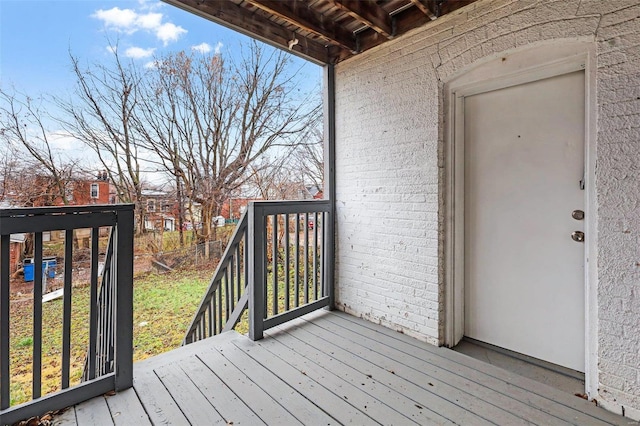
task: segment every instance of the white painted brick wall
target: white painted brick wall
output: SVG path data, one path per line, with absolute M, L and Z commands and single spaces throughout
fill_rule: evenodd
M 438 345 L 442 341 L 443 319 L 443 221 L 442 212 L 443 170 L 443 82 L 464 71 L 474 62 L 506 50 L 555 39 L 592 39 L 597 45 L 598 128 L 596 181 L 598 198 L 598 298 L 599 402 L 609 408 L 640 419 L 640 6 L 637 0 L 481 0 L 410 34 L 344 62 L 336 67 L 337 161 L 337 302 L 342 309 Z

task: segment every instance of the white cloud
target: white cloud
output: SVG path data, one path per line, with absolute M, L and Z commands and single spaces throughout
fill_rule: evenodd
M 63 130 L 55 130 L 47 134 L 51 149 L 56 153 L 62 155 L 65 159 L 69 159 L 75 161 L 85 161 L 87 158 L 87 152 L 86 145 L 82 142 Z
M 178 40 L 181 35 L 186 33 L 188 31 L 183 28 L 172 23 L 164 23 L 159 27 L 154 29 L 157 38 L 163 41 L 165 46 L 170 42 Z
M 140 6 L 149 11 L 144 14 L 132 9 L 121 9 L 117 6 L 107 10 L 100 9 L 95 12 L 92 17 L 102 21 L 103 25 L 108 29 L 127 34 L 132 34 L 138 31 L 145 31 L 154 34 L 156 38 L 163 42 L 165 46 L 171 42 L 177 41 L 182 35 L 187 33 L 187 30 L 170 22 L 164 22 L 164 14 L 151 11 L 153 8 L 146 1 Z
M 135 31 L 135 22 L 137 18 L 137 13 L 130 9 L 121 9 L 115 6 L 114 8 L 107 10 L 100 9 L 93 14 L 92 17 L 101 20 L 107 28 L 115 29 L 120 31 L 127 32 Z
M 208 43 L 204 42 L 203 43 L 191 47 L 191 49 L 199 52 L 204 54 L 209 53 L 212 49 L 210 45 Z
M 138 15 L 136 22 L 140 27 L 146 29 L 151 30 L 155 30 L 161 26 L 162 24 L 163 15 L 160 13 L 146 13 L 148 14 Z
M 158 62 L 156 61 L 150 61 L 144 64 L 144 66 L 145 69 L 152 69 L 157 68 L 158 64 Z
M 222 46 L 223 48 L 223 43 L 219 42 L 213 47 L 204 41 L 202 44 L 192 46 L 191 49 L 195 51 L 197 51 L 203 54 L 209 53 L 209 52 L 213 51 L 216 55 L 220 53 Z
M 146 49 L 138 47 L 131 47 L 126 49 L 125 54 L 126 57 L 137 59 L 146 58 L 152 56 L 155 50 L 154 48 L 148 48 Z

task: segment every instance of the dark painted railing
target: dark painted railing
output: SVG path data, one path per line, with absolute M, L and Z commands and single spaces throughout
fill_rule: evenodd
M 184 343 L 188 344 L 236 328 L 243 318 L 243 313 L 248 309 L 247 323 L 249 336 L 254 340 L 261 339 L 265 330 L 318 309 L 333 306 L 333 225 L 330 202 L 325 200 L 306 201 L 263 201 L 250 203 L 238 225 L 186 334 Z
M 246 290 L 247 276 L 247 253 L 246 249 L 248 214 L 245 211 L 235 230 L 212 278 L 209 286 L 198 308 L 184 339 L 183 344 L 188 344 L 215 335 L 233 328 L 239 321 L 242 314 L 246 308 L 248 302 Z
M 66 407 L 113 390 L 121 390 L 132 386 L 133 256 L 133 205 L 105 205 L 62 207 L 0 209 L 0 424 L 10 424 L 25 418 Z M 22 233 L 33 234 L 34 248 L 34 281 L 32 353 L 32 400 L 19 405 L 11 405 L 11 357 L 10 324 L 16 318 L 11 318 L 10 281 L 10 235 Z M 61 341 L 61 357 L 60 390 L 42 396 L 43 306 L 41 299 L 43 280 L 42 268 L 43 246 L 43 232 L 60 231 L 64 232 L 63 291 L 63 312 L 60 327 Z M 74 246 L 74 230 L 90 229 L 91 240 L 90 301 L 88 331 L 89 350 L 87 354 L 88 372 L 86 381 L 70 387 L 72 330 L 72 277 Z M 102 275 L 98 271 L 100 228 L 110 228 L 111 235 Z
M 98 325 L 90 329 L 89 340 L 82 380 L 87 381 L 114 372 L 115 362 L 116 314 L 116 300 L 117 296 L 115 278 L 113 272 L 117 270 L 114 254 L 114 236 L 113 231 L 110 235 L 99 281 L 99 289 L 92 285 L 90 294 L 90 305 L 99 307 L 92 313 L 91 322 Z M 92 235 L 92 243 L 98 241 L 98 235 Z M 97 269 L 97 265 L 92 264 L 91 269 L 93 279 L 93 271 Z M 92 261 L 97 260 L 97 256 L 92 256 Z M 92 247 L 92 253 L 98 248 Z

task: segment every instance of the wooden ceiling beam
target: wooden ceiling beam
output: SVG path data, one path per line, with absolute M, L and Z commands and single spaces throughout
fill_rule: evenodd
M 301 35 L 296 35 L 298 42 L 290 46 L 294 33 L 266 18 L 230 1 L 182 0 L 164 0 L 165 2 L 250 36 L 285 49 L 323 64 L 330 63 L 331 59 L 327 47 L 317 41 Z
M 421 13 L 411 13 L 410 8 L 401 13 L 394 15 L 395 23 L 398 36 L 412 29 L 431 22 L 431 18 Z M 383 43 L 388 40 L 380 34 L 370 29 L 359 34 L 359 44 L 361 51 L 365 51 Z M 440 2 L 442 15 L 450 13 L 466 5 L 474 2 L 476 0 L 458 0 L 456 1 Z
M 294 2 L 286 2 L 270 0 L 245 0 L 250 4 L 304 30 L 315 34 L 332 44 L 338 45 L 353 52 L 357 50 L 355 35 L 329 19 L 325 19 L 321 14 L 316 13 L 308 7 L 308 3 Z
M 432 20 L 438 19 L 435 10 L 435 5 L 432 0 L 410 0 L 421 12 L 427 16 Z
M 388 13 L 373 1 L 369 0 L 331 0 L 334 5 L 348 14 L 355 19 L 368 26 L 378 33 L 389 39 L 395 36 L 392 20 Z

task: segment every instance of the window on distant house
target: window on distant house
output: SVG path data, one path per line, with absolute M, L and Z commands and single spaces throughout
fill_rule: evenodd
M 162 211 L 165 212 L 165 213 L 170 211 L 170 205 L 168 204 L 163 204 L 162 207 Z
M 99 185 L 96 183 L 92 183 L 90 189 L 90 197 L 93 198 L 98 198 L 99 196 Z
M 147 211 L 150 212 L 154 212 L 156 211 L 156 207 L 155 200 L 147 200 Z

